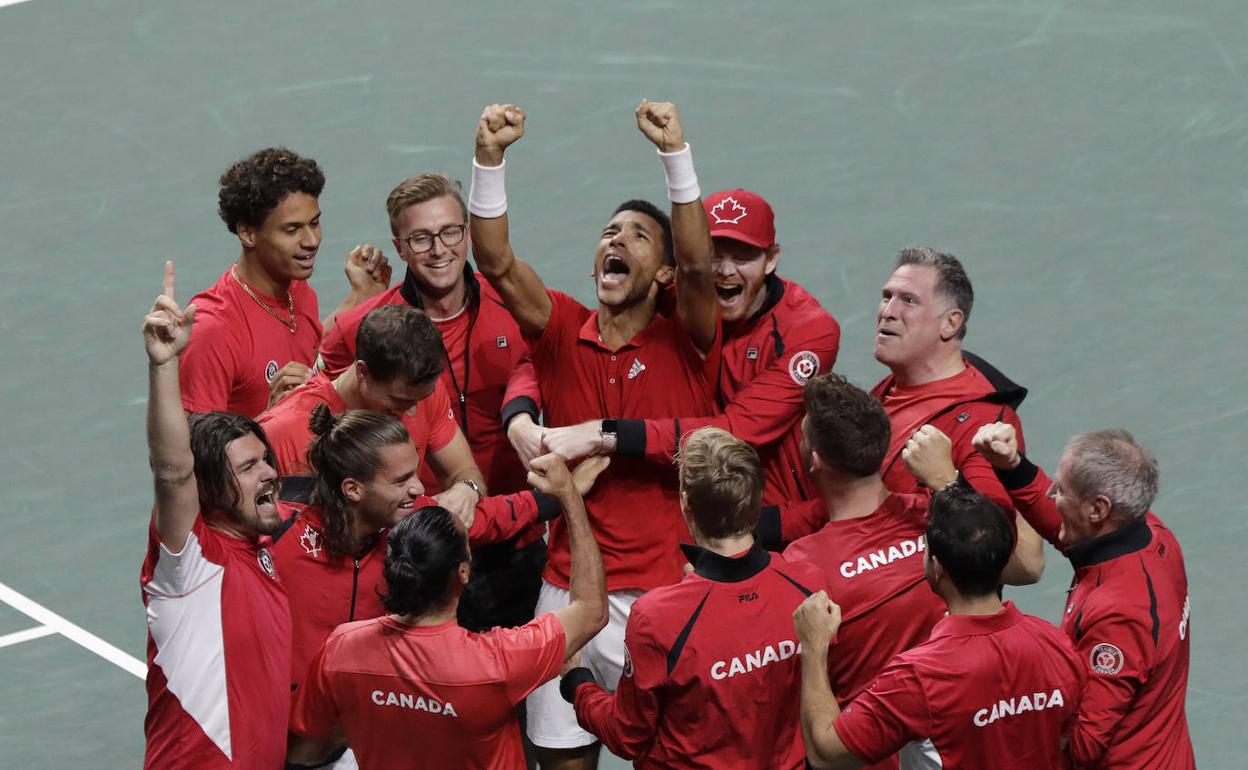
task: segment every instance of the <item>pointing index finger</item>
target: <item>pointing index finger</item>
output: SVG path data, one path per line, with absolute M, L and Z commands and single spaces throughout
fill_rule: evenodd
M 162 295 L 169 298 L 171 300 L 175 300 L 175 272 L 174 265 L 172 260 L 167 260 L 165 266 Z

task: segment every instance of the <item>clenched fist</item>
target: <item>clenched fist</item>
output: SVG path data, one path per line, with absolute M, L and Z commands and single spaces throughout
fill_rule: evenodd
M 685 140 L 677 108 L 672 102 L 652 102 L 644 99 L 635 111 L 638 126 L 642 133 L 663 152 L 675 152 L 684 148 Z
M 476 161 L 483 166 L 501 166 L 505 149 L 523 136 L 526 116 L 524 111 L 512 104 L 494 104 L 486 107 L 479 121 L 476 137 Z
M 1009 470 L 1018 466 L 1022 459 L 1018 450 L 1017 434 L 1014 426 L 1000 421 L 980 427 L 972 440 L 972 446 L 995 468 L 1001 470 Z
M 924 425 L 914 433 L 903 449 L 901 457 L 913 475 L 932 490 L 937 491 L 942 489 L 957 480 L 957 472 L 952 459 L 952 443 L 948 436 L 932 425 Z
M 793 614 L 796 631 L 803 650 L 814 652 L 824 650 L 835 640 L 841 621 L 841 608 L 827 596 L 827 592 L 822 590 L 807 597 Z

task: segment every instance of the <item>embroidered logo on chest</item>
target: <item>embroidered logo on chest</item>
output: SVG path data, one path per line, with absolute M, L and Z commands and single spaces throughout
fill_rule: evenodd
M 267 548 L 261 548 L 257 553 L 257 558 L 259 565 L 270 578 L 277 579 L 273 558 Z
M 627 376 L 627 380 L 632 380 L 645 371 L 647 367 L 637 359 L 634 359 Z
M 508 341 L 506 336 L 497 336 L 496 339 L 496 348 L 503 349 L 508 347 Z
M 746 356 L 747 360 L 757 360 L 759 357 L 759 349 L 756 347 L 748 347 L 746 352 Z
M 971 415 L 969 411 L 964 411 L 957 415 L 956 420 L 959 423 L 964 423 L 969 419 Z
M 276 376 L 279 368 L 277 362 L 274 360 L 270 360 L 266 365 L 264 374 L 266 382 L 271 383 Z
M 318 532 L 309 525 L 305 525 L 304 531 L 300 539 L 300 543 L 307 554 L 314 558 L 318 557 L 322 549 L 320 536 Z

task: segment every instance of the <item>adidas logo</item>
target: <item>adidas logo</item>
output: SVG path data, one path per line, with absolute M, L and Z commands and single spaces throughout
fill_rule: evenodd
M 646 370 L 646 366 L 638 360 L 634 359 L 626 379 L 630 380 L 634 379 Z

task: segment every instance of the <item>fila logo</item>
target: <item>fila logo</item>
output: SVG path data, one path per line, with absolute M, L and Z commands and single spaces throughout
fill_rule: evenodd
M 318 532 L 309 525 L 305 524 L 305 528 L 299 542 L 307 554 L 314 558 L 318 557 L 322 549 L 320 542 L 320 537 Z
M 732 197 L 727 197 L 711 209 L 710 213 L 717 224 L 737 224 L 748 214 L 747 209 Z
M 739 604 L 751 601 L 758 599 L 758 594 L 755 592 L 751 592 L 747 593 L 738 595 L 738 600 Z
M 757 347 L 749 347 L 746 352 L 746 356 L 747 360 L 757 360 L 759 356 L 759 351 Z
M 637 359 L 634 359 L 630 368 L 627 378 L 629 380 L 633 380 L 643 372 L 646 370 L 646 366 Z
M 506 336 L 498 336 L 496 339 L 496 345 L 498 349 L 503 349 L 508 347 L 508 341 Z
M 275 360 L 271 360 L 266 364 L 265 371 L 265 378 L 266 382 L 271 383 L 275 377 L 278 371 L 278 365 Z
M 963 423 L 969 419 L 971 415 L 970 415 L 969 411 L 964 411 L 957 415 L 956 420 L 959 423 Z

